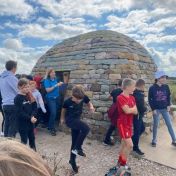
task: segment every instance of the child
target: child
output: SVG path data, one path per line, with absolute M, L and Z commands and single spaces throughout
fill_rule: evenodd
M 157 129 L 159 124 L 160 118 L 160 113 L 162 116 L 166 124 L 170 135 L 172 140 L 172 145 L 176 147 L 176 136 L 173 127 L 170 115 L 169 113 L 170 109 L 171 102 L 170 97 L 170 91 L 169 87 L 166 83 L 166 80 L 167 76 L 164 71 L 157 71 L 155 74 L 155 84 L 150 87 L 148 97 L 150 106 L 153 112 L 153 135 L 152 144 L 151 142 L 152 147 L 156 147 L 157 139 Z
M 133 131 L 134 133 L 132 137 L 133 143 L 133 151 L 137 154 L 141 156 L 145 154 L 139 149 L 139 141 L 141 134 L 145 131 L 145 127 L 143 122 L 143 118 L 144 114 L 147 109 L 145 105 L 144 97 L 145 81 L 142 79 L 138 79 L 136 83 L 136 88 L 133 94 L 133 95 L 135 98 L 136 103 L 138 111 L 138 115 L 133 119 Z
M 19 131 L 22 143 L 27 144 L 28 138 L 29 140 L 29 144 L 32 149 L 36 151 L 35 139 L 34 132 L 34 124 L 35 124 L 37 120 L 35 117 L 36 117 L 37 105 L 34 98 L 30 93 L 29 81 L 27 79 L 23 78 L 21 79 L 20 79 L 18 83 L 19 93 L 15 98 L 14 101 L 17 112 L 18 123 L 19 127 Z
M 82 86 L 76 85 L 72 90 L 72 97 L 68 98 L 64 103 L 61 115 L 61 123 L 62 125 L 65 119 L 66 125 L 70 128 L 71 128 L 72 141 L 70 158 L 69 163 L 71 164 L 72 168 L 75 173 L 78 173 L 78 168 L 76 164 L 76 156 L 78 155 L 82 156 L 86 156 L 82 148 L 83 143 L 90 130 L 87 124 L 80 120 L 80 117 L 82 113 L 83 107 L 83 103 L 86 103 L 89 108 L 91 112 L 94 112 L 95 110 L 90 100 L 85 94 L 84 90 Z
M 117 117 L 113 117 L 115 118 L 111 119 L 111 123 L 108 129 L 103 143 L 106 147 L 107 145 L 111 146 L 114 145 L 114 144 L 111 139 L 111 136 L 113 132 L 116 128 L 117 122 Z M 118 85 L 118 87 L 112 91 L 110 95 L 111 95 L 110 98 L 111 99 L 113 100 L 113 103 L 116 103 L 117 98 L 122 92 L 122 87 L 121 89 L 122 85 L 122 80 L 119 80 Z
M 0 141 L 0 175 L 3 176 L 52 176 L 53 174 L 51 170 L 47 164 L 41 157 L 41 156 L 32 150 L 20 143 L 16 141 L 7 139 L 8 138 L 2 138 Z
M 45 105 L 44 104 L 43 99 L 40 92 L 36 89 L 36 83 L 35 81 L 31 81 L 29 82 L 30 86 L 30 89 L 32 93 L 32 94 L 34 97 L 36 101 L 37 105 L 37 123 L 35 125 L 36 128 L 37 126 L 40 122 L 42 120 L 43 114 L 44 113 L 46 113 Z
M 131 79 L 127 78 L 128 79 L 124 79 L 122 83 L 122 87 L 123 91 L 121 95 L 118 96 L 117 106 L 118 110 L 118 114 L 119 116 L 117 121 L 118 131 L 119 129 L 119 134 L 121 138 L 121 147 L 119 155 L 119 157 L 117 165 L 117 170 L 120 171 L 121 169 L 125 171 L 126 170 L 128 169 L 126 163 L 127 165 L 127 160 L 130 153 L 132 149 L 133 145 L 131 137 L 132 137 L 133 116 L 138 114 L 137 109 L 134 97 L 132 95 L 135 88 L 135 81 Z

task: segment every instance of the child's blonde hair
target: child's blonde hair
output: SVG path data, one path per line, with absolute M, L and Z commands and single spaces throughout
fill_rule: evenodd
M 72 96 L 73 96 L 78 99 L 83 99 L 85 95 L 85 92 L 83 86 L 79 85 L 77 85 L 73 87 L 72 92 Z
M 52 174 L 51 170 L 45 161 L 35 152 L 26 146 L 25 145 L 13 140 L 10 140 L 6 138 L 1 138 L 0 143 L 0 176 L 52 176 Z
M 134 84 L 135 86 L 135 80 L 129 78 L 125 78 L 122 83 L 122 88 L 123 90 L 130 86 Z

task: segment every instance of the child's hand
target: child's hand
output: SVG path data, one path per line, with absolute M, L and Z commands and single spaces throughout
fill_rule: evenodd
M 31 121 L 34 125 L 37 121 L 37 120 L 34 116 L 31 118 Z
M 56 85 L 60 86 L 64 83 L 62 82 L 60 82 Z
M 93 107 L 91 107 L 89 111 L 92 113 L 96 112 L 95 111 L 95 108 Z

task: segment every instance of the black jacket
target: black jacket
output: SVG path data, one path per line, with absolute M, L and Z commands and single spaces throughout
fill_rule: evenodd
M 36 117 L 37 115 L 37 104 L 36 102 L 32 103 L 28 101 L 27 97 L 24 95 L 19 94 L 15 97 L 14 102 L 16 109 L 16 113 L 18 120 L 19 131 L 20 130 L 25 130 L 31 128 L 33 128 L 33 123 L 32 125 L 31 118 L 32 116 Z
M 144 97 L 145 97 L 144 93 L 145 92 L 137 89 L 136 88 L 133 94 L 134 98 L 135 97 L 137 109 L 138 109 L 138 113 L 139 117 L 142 117 L 147 109 L 147 107 L 145 105 Z

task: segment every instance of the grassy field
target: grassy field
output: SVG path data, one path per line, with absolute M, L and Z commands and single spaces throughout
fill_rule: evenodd
M 169 86 L 171 90 L 172 96 L 171 95 L 172 99 L 173 104 L 175 104 L 176 106 L 176 78 L 171 78 L 173 79 L 169 79 Z

